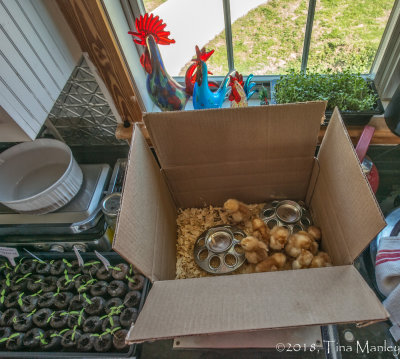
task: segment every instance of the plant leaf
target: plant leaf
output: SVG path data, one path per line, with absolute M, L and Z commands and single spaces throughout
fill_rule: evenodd
M 72 267 L 72 265 L 69 261 L 64 258 L 63 261 L 68 267 Z
M 49 317 L 48 316 L 47 323 L 49 323 L 53 316 L 54 316 L 55 312 L 54 310 Z
M 85 292 L 83 295 L 83 297 L 88 304 L 92 304 L 92 302 L 87 296 Z

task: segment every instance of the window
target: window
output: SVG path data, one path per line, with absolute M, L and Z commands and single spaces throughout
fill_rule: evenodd
M 204 46 L 208 49 L 215 49 L 215 52 L 208 61 L 209 70 L 215 75 L 224 76 L 230 70 L 235 69 L 244 75 L 280 75 L 291 69 L 297 70 L 311 68 L 320 71 L 329 68 L 340 71 L 345 68 L 355 72 L 369 73 L 389 16 L 395 0 L 308 0 L 247 0 L 200 0 L 197 7 L 193 8 L 193 1 L 157 0 L 121 0 L 129 3 L 130 8 L 136 16 L 145 12 L 153 12 L 164 20 L 176 43 L 169 46 L 159 46 L 168 72 L 173 76 L 184 76 L 187 66 L 195 52 L 194 45 Z

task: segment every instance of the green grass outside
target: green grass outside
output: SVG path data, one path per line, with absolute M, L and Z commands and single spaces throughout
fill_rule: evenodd
M 316 71 L 322 71 L 328 69 L 339 71 L 346 69 L 356 72 L 369 73 L 376 52 L 394 2 L 393 0 L 318 0 L 315 15 L 308 66 Z M 232 26 L 235 68 L 244 75 L 252 73 L 256 75 L 273 74 L 281 74 L 287 72 L 291 68 L 299 70 L 301 65 L 301 60 L 307 15 L 308 1 L 304 0 L 271 0 L 251 11 L 236 21 Z M 208 61 L 208 68 L 216 75 L 225 75 L 228 71 L 226 56 L 225 35 L 224 31 L 207 44 L 205 48 L 217 50 Z

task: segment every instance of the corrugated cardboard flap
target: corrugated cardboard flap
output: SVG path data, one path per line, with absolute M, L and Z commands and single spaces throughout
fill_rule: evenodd
M 112 248 L 137 268 L 152 281 L 175 278 L 176 244 L 176 210 L 167 186 L 161 174 L 158 166 L 138 126 L 136 126 L 133 135 L 129 157 L 129 162 L 125 179 L 122 196 L 121 210 L 119 215 L 116 232 Z
M 384 218 L 374 195 L 361 169 L 360 164 L 337 107 L 332 116 L 318 154 L 319 172 L 311 202 L 311 206 L 315 222 L 323 229 L 323 244 L 333 260 L 333 264 L 350 264 L 357 258 L 370 242 L 386 225 Z
M 145 114 L 144 119 L 159 160 L 177 205 L 181 207 L 196 207 L 210 204 L 221 205 L 227 198 L 234 197 L 248 203 L 263 202 L 268 195 L 272 198 L 283 198 L 287 197 L 304 200 L 311 171 L 320 125 L 325 109 L 325 102 L 311 102 L 307 103 L 227 109 L 153 113 Z
M 387 318 L 387 312 L 353 265 L 345 266 L 300 270 L 288 272 L 277 272 L 169 281 L 156 282 L 151 290 L 137 321 L 128 334 L 127 339 L 130 343 L 192 335 L 237 332 L 337 323 L 384 320 Z

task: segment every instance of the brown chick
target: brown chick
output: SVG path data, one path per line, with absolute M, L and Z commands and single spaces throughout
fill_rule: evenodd
M 296 259 L 289 256 L 287 256 L 286 262 L 283 268 L 281 269 L 284 270 L 292 270 L 292 262 Z
M 298 269 L 307 268 L 309 267 L 314 257 L 310 251 L 303 249 L 302 248 L 301 253 L 292 264 L 292 268 L 294 269 Z
M 311 268 L 316 268 L 332 266 L 332 262 L 329 256 L 326 252 L 323 252 L 321 251 L 314 257 L 311 263 Z
M 243 222 L 249 219 L 251 214 L 249 208 L 243 203 L 235 199 L 228 199 L 224 204 L 224 208 L 228 213 L 231 217 L 234 223 L 238 223 Z
M 310 249 L 309 249 L 311 253 L 315 256 L 318 254 L 319 246 L 318 242 L 314 240 L 311 241 Z
M 245 256 L 248 262 L 254 264 L 256 264 L 262 261 L 268 257 L 268 249 L 266 244 L 260 241 L 256 238 L 251 236 L 248 236 L 241 240 L 241 245 L 245 252 Z
M 274 226 L 270 232 L 270 240 L 269 245 L 271 249 L 276 250 L 282 250 L 285 246 L 287 242 L 289 235 L 289 231 L 287 228 L 279 226 Z
M 320 241 L 322 237 L 321 231 L 319 227 L 315 226 L 310 226 L 307 231 L 316 241 Z
M 290 256 L 296 258 L 301 254 L 301 250 L 304 249 L 310 249 L 311 243 L 312 241 L 310 236 L 307 232 L 303 231 L 299 231 L 299 232 L 294 234 L 290 236 L 287 244 L 285 248 L 285 252 Z
M 253 236 L 263 241 L 268 245 L 270 237 L 270 233 L 269 229 L 266 225 L 261 219 L 257 218 L 256 218 L 252 220 Z
M 282 253 L 275 253 L 269 257 L 256 265 L 255 267 L 255 271 L 258 272 L 265 272 L 276 271 L 285 267 L 286 261 L 286 255 Z

